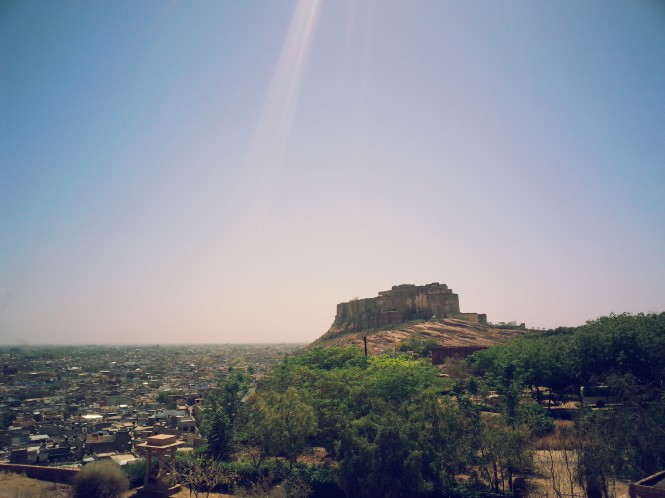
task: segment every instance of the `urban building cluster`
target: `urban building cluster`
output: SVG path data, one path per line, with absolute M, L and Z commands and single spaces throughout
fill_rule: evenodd
M 206 395 L 231 368 L 241 369 L 258 378 L 286 353 L 299 349 L 303 345 L 271 345 L 152 346 L 148 347 L 124 346 L 0 347 L 0 462 L 62 466 L 80 465 L 94 460 L 109 458 L 122 465 L 144 456 L 147 438 L 160 434 L 177 436 L 179 451 L 186 451 L 206 442 L 201 436 L 202 411 Z

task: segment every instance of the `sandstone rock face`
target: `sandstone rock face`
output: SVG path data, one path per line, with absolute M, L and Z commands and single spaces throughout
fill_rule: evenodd
M 486 316 L 473 313 L 460 313 L 459 298 L 447 285 L 436 282 L 422 286 L 408 284 L 393 286 L 391 290 L 380 292 L 378 296 L 373 298 L 359 299 L 337 305 L 337 313 L 333 324 L 324 337 L 329 337 L 345 333 L 356 332 L 400 324 L 409 321 L 419 319 L 429 320 L 433 317 L 444 318 L 452 318 L 477 323 L 487 323 Z

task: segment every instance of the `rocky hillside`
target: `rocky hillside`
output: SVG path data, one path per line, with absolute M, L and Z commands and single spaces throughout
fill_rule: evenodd
M 446 318 L 432 318 L 428 320 L 408 322 L 379 329 L 341 334 L 337 333 L 324 335 L 311 344 L 312 347 L 319 346 L 327 347 L 335 345 L 356 345 L 363 348 L 363 336 L 367 336 L 368 352 L 374 355 L 393 352 L 395 347 L 415 333 L 419 334 L 423 339 L 432 338 L 436 340 L 443 346 L 469 346 L 492 345 L 504 342 L 529 332 L 529 330 L 521 327 L 501 327 L 478 323 L 473 323 L 461 320 Z

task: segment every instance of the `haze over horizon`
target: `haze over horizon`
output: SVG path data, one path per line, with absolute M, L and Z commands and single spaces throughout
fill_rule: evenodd
M 657 1 L 526 2 L 364 1 L 200 2 L 46 2 L 23 0 L 0 5 L 0 344 L 122 344 L 310 342 L 322 335 L 334 320 L 336 303 L 373 296 L 398 284 L 445 283 L 460 296 L 461 311 L 486 313 L 490 322 L 515 321 L 534 327 L 572 326 L 611 313 L 663 312 L 665 304 L 665 7 Z

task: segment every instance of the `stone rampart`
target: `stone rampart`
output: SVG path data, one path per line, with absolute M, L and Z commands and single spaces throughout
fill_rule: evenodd
M 446 318 L 450 318 L 454 319 L 461 320 L 472 323 L 487 324 L 487 314 L 469 313 L 452 313 L 445 316 Z
M 459 298 L 447 285 L 436 282 L 422 286 L 407 284 L 393 286 L 391 290 L 379 292 L 377 297 L 371 298 L 357 299 L 337 305 L 337 313 L 332 326 L 326 335 L 330 337 L 339 334 L 381 328 L 392 325 L 396 325 L 409 321 L 419 319 L 429 320 L 433 317 L 458 319 L 476 323 L 487 323 L 486 315 L 479 315 L 475 313 L 460 313 Z

